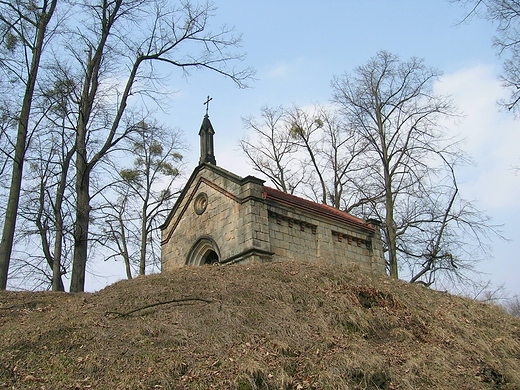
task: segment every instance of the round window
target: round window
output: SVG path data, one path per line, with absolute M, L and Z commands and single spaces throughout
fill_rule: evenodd
M 197 215 L 201 215 L 206 210 L 208 203 L 208 197 L 206 193 L 201 193 L 196 196 L 194 203 L 194 208 Z

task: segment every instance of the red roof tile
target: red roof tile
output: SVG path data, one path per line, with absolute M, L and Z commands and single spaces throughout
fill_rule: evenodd
M 266 186 L 263 186 L 263 197 L 267 199 L 272 199 L 284 204 L 299 208 L 317 214 L 345 223 L 359 227 L 372 232 L 374 231 L 374 227 L 361 219 L 355 217 L 330 206 L 313 202 Z

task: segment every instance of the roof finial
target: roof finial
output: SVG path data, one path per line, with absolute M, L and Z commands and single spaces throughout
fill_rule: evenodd
M 200 157 L 199 164 L 207 163 L 211 164 L 216 165 L 216 162 L 214 154 L 213 136 L 215 132 L 209 119 L 206 108 L 206 115 L 205 115 L 199 132 L 200 140 L 200 150 L 201 154 Z M 208 104 L 211 99 L 208 95 L 208 100 L 203 104 Z
M 206 116 L 208 116 L 209 104 L 209 102 L 213 99 L 211 98 L 210 97 L 208 94 L 206 102 L 202 103 L 205 105 L 206 105 Z

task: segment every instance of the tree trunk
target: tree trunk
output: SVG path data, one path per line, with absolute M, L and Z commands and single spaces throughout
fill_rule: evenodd
M 77 128 L 76 175 L 76 215 L 74 233 L 74 248 L 72 272 L 71 277 L 70 292 L 83 292 L 85 283 L 85 273 L 87 260 L 88 242 L 88 236 L 90 209 L 90 196 L 89 192 L 90 172 L 87 162 L 86 141 L 86 128 L 82 122 Z
M 76 192 L 77 198 L 76 217 L 74 233 L 74 245 L 73 264 L 71 278 L 70 292 L 83 292 L 85 283 L 85 273 L 87 260 L 88 240 L 89 218 L 90 214 L 89 176 L 88 171 L 82 167 L 77 169 L 78 177 L 76 181 Z M 87 164 L 79 163 L 80 166 Z
M 128 253 L 128 249 L 127 245 L 126 238 L 124 231 L 124 227 L 121 223 L 122 235 L 122 239 L 123 253 L 122 253 L 125 265 L 125 268 L 127 279 L 130 280 L 132 279 L 132 272 L 130 262 L 130 258 Z
M 54 251 L 52 273 L 52 291 L 64 291 L 61 269 L 62 260 L 62 251 L 64 235 L 63 228 L 63 221 L 62 208 L 68 173 L 72 157 L 75 152 L 75 148 L 72 148 L 66 155 L 62 165 L 60 180 L 56 196 L 54 208 L 54 212 L 56 233 L 54 247 Z
M 47 222 L 42 219 L 45 207 L 45 189 L 47 185 L 45 178 L 42 178 L 40 183 L 39 194 L 39 203 L 38 214 L 35 223 L 39 232 L 42 245 L 42 250 L 49 266 L 53 270 L 52 287 L 52 291 L 64 291 L 64 287 L 60 273 L 58 278 L 54 279 L 54 270 L 56 263 L 60 261 L 60 257 L 56 258 L 56 249 L 53 254 L 51 254 L 48 234 L 49 228 Z M 58 255 L 61 256 L 61 247 Z
M 15 152 L 15 156 L 13 162 L 12 172 L 10 188 L 4 223 L 2 238 L 0 245 L 0 289 L 6 290 L 7 284 L 8 272 L 12 250 L 16 225 L 16 221 L 18 209 L 22 181 L 23 163 L 26 148 L 25 146 L 27 133 L 28 117 L 30 109 L 30 99 L 24 99 L 24 105 L 20 119 Z M 32 90 L 30 94 L 32 98 Z M 26 97 L 30 96 L 26 93 Z
M 390 276 L 391 276 L 397 279 L 398 277 L 397 251 L 396 244 L 396 232 L 394 220 L 394 215 L 393 194 L 391 189 L 389 190 L 387 189 L 385 196 L 385 202 L 386 210 L 385 223 L 386 227 L 385 228 L 386 232 L 388 249 L 389 259 L 389 266 Z
M 149 193 L 151 185 L 148 181 L 149 172 L 147 172 L 147 191 L 144 200 L 142 208 L 141 231 L 140 254 L 139 275 L 145 275 L 146 259 L 147 240 L 148 236 L 148 231 L 147 226 L 149 222 L 148 219 L 148 214 L 147 214 L 149 198 Z
M 17 138 L 13 163 L 10 189 L 5 218 L 2 237 L 0 244 L 0 289 L 6 289 L 10 259 L 13 245 L 23 173 L 23 164 L 25 156 L 30 113 L 31 109 L 33 96 L 43 48 L 45 35 L 47 27 L 57 4 L 57 0 L 53 0 L 50 5 L 47 13 L 43 12 L 37 26 L 37 33 L 36 42 L 32 52 L 32 58 L 18 124 L 17 134 Z
M 62 243 L 63 237 L 62 224 L 59 226 L 57 223 L 57 228 L 55 240 L 53 261 L 52 268 L 52 291 L 58 291 L 63 292 L 65 290 L 62 278 L 61 269 L 61 259 Z
M 146 271 L 146 260 L 147 238 L 147 230 L 146 228 L 147 222 L 145 218 L 143 218 L 142 221 L 141 241 L 140 256 L 139 275 L 145 275 Z
M 396 237 L 396 230 L 394 218 L 394 195 L 392 187 L 392 175 L 390 171 L 390 162 L 389 149 L 386 138 L 384 122 L 379 100 L 379 93 L 376 87 L 372 84 L 372 92 L 375 104 L 376 124 L 377 124 L 380 147 L 379 153 L 383 169 L 384 181 L 385 205 L 385 229 L 387 241 L 389 260 L 389 272 L 391 277 L 398 278 L 397 252 Z
M 90 211 L 90 195 L 89 191 L 90 179 L 90 172 L 96 162 L 89 163 L 87 149 L 87 135 L 89 119 L 92 112 L 99 85 L 99 73 L 105 47 L 111 28 L 121 4 L 121 0 L 117 0 L 113 13 L 108 12 L 108 2 L 103 3 L 102 29 L 100 39 L 94 53 L 89 46 L 87 63 L 80 102 L 78 122 L 76 130 L 76 183 L 75 187 L 76 195 L 76 217 L 74 231 L 74 249 L 71 279 L 70 292 L 84 292 L 85 276 L 88 248 L 88 235 Z

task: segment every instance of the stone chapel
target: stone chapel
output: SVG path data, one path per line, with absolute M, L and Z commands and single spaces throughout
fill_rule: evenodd
M 320 204 L 265 186 L 264 181 L 253 176 L 240 177 L 216 165 L 213 141 L 214 130 L 206 112 L 200 130 L 200 159 L 174 206 L 162 226 L 161 256 L 163 272 L 187 265 L 222 264 L 292 260 L 348 264 L 355 263 L 362 269 L 381 274 L 386 272 L 379 226 L 374 220 L 365 221 L 326 205 Z

